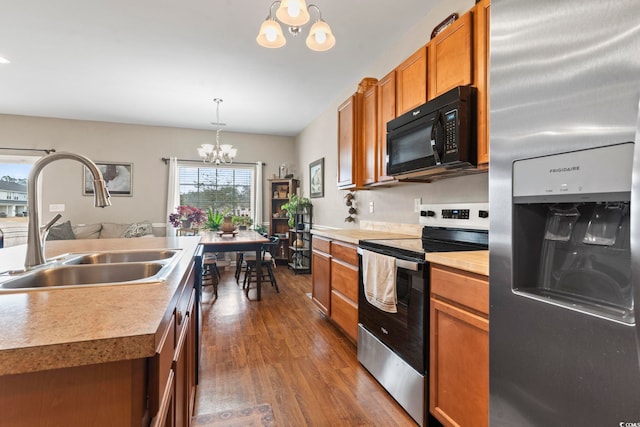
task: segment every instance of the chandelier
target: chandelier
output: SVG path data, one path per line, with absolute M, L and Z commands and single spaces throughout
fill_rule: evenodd
M 266 19 L 262 24 L 258 35 L 256 39 L 258 44 L 264 47 L 271 48 L 278 48 L 286 45 L 286 40 L 284 36 L 279 22 L 274 18 L 273 9 L 274 5 L 279 5 L 275 15 L 279 21 L 288 26 L 288 30 L 291 35 L 295 37 L 301 32 L 301 27 L 310 21 L 310 15 L 309 11 L 313 8 L 317 11 L 318 17 L 312 26 L 306 39 L 306 44 L 309 49 L 316 51 L 325 51 L 331 49 L 335 44 L 335 38 L 329 26 L 322 18 L 320 9 L 316 5 L 310 4 L 307 8 L 305 0 L 277 0 L 272 3 L 269 10 L 269 14 Z
M 220 122 L 219 115 L 219 108 L 220 104 L 223 100 L 215 97 L 214 102 L 216 102 L 216 122 L 211 124 L 217 125 L 216 136 L 216 142 L 215 146 L 211 144 L 203 144 L 197 149 L 199 155 L 203 160 L 204 163 L 214 163 L 218 165 L 222 163 L 232 163 L 237 153 L 237 149 L 233 148 L 231 144 L 226 144 L 220 145 L 220 133 L 224 124 Z

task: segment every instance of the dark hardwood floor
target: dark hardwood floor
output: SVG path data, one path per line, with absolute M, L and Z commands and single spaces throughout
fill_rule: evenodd
M 204 287 L 203 304 L 203 327 L 200 368 L 200 380 L 196 402 L 195 415 L 248 407 L 263 403 L 271 404 L 277 426 L 416 426 L 414 422 L 358 362 L 355 346 L 318 311 L 308 295 L 311 291 L 311 275 L 295 275 L 284 266 L 278 266 L 276 273 L 280 294 L 268 283 L 263 283 L 261 302 L 248 301 L 235 281 L 233 272 L 224 272 L 218 288 L 219 298 L 213 302 L 211 286 Z

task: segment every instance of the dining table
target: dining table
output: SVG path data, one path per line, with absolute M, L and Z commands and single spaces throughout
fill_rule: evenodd
M 256 257 L 256 300 L 261 301 L 262 257 L 262 244 L 269 243 L 269 239 L 254 230 L 238 230 L 232 233 L 224 233 L 217 231 L 201 231 L 199 234 L 200 238 L 200 244 L 202 248 L 202 253 L 213 252 L 217 253 L 222 252 L 236 252 L 255 251 Z M 249 288 L 247 287 L 246 294 L 249 299 Z

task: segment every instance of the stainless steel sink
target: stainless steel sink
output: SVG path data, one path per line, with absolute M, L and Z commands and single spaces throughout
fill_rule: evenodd
M 65 265 L 39 270 L 11 280 L 2 284 L 3 288 L 7 289 L 70 286 L 111 283 L 131 282 L 152 277 L 159 273 L 164 265 L 159 263 L 129 263 L 117 264 L 74 265 Z
M 177 254 L 178 250 L 141 250 L 137 251 L 129 251 L 107 252 L 96 253 L 84 255 L 64 261 L 64 264 L 99 264 L 118 263 L 145 262 L 163 260 L 171 258 Z
M 114 251 L 76 254 L 68 254 L 58 258 L 53 262 L 39 267 L 33 270 L 16 274 L 10 276 L 0 277 L 0 291 L 19 290 L 52 289 L 76 287 L 123 285 L 128 284 L 140 284 L 164 281 L 171 272 L 183 252 L 178 249 L 163 249 L 157 250 Z

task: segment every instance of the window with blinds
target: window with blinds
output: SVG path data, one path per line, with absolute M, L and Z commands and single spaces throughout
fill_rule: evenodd
M 209 208 L 219 211 L 227 210 L 233 214 L 240 215 L 250 215 L 254 179 L 253 178 L 254 171 L 253 167 L 231 166 L 201 166 L 179 165 L 180 204 L 194 206 L 205 210 Z

